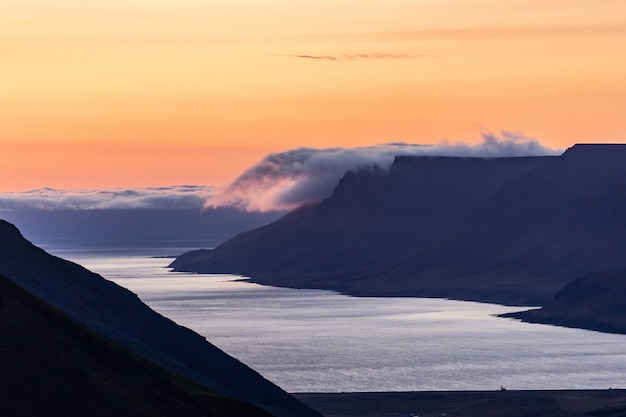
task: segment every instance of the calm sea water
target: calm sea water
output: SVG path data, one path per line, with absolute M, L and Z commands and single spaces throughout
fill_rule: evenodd
M 626 388 L 626 336 L 533 324 L 498 318 L 493 315 L 520 309 L 496 305 L 436 299 L 396 298 L 354 298 L 327 291 L 274 288 L 238 281 L 238 276 L 171 273 L 166 266 L 172 259 L 147 257 L 144 253 L 134 256 L 123 256 L 120 252 L 48 250 L 77 262 L 138 294 L 142 300 L 158 312 L 203 335 L 214 344 L 290 392 L 389 391 L 425 390 L 495 390 L 503 386 L 509 389 L 587 389 Z M 162 248 L 157 254 L 168 254 Z

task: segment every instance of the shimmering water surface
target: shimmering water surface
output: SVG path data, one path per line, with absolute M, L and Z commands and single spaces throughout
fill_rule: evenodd
M 138 294 L 142 300 L 158 312 L 203 335 L 211 342 L 242 361 L 290 392 L 451 390 L 531 389 L 626 388 L 626 336 L 533 324 L 498 318 L 493 315 L 521 309 L 496 305 L 438 299 L 394 298 L 354 298 L 327 291 L 274 288 L 238 281 L 236 276 L 171 273 L 165 266 L 173 259 L 57 250 L 56 254 L 75 261 Z

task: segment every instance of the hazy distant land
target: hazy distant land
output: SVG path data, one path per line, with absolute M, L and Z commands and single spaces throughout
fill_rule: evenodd
M 240 232 L 261 226 L 278 219 L 284 212 L 246 212 L 231 208 L 203 209 L 201 202 L 192 207 L 150 207 L 144 208 L 122 207 L 75 209 L 64 207 L 58 207 L 39 209 L 35 207 L 17 207 L 0 211 L 0 217 L 18 226 L 23 234 L 39 244 L 69 247 L 103 248 L 113 250 L 118 247 L 172 247 L 172 254 L 177 254 L 186 249 L 178 247 L 194 241 L 199 245 L 214 246 Z

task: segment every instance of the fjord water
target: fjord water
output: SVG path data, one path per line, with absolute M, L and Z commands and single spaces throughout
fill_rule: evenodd
M 391 391 L 426 390 L 495 390 L 502 386 L 508 389 L 601 389 L 626 387 L 626 336 L 526 323 L 494 317 L 495 314 L 521 310 L 516 307 L 436 299 L 398 298 L 354 298 L 327 291 L 275 288 L 239 281 L 237 276 L 172 273 L 166 267 L 172 258 L 150 258 L 147 253 L 164 255 L 172 253 L 165 249 L 143 250 L 130 256 L 127 252 L 63 250 L 48 246 L 50 252 L 74 261 L 137 293 L 143 301 L 160 313 L 201 334 L 214 344 L 290 392 Z

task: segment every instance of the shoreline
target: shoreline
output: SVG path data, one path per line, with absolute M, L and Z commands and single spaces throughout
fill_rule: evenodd
M 398 392 L 352 392 L 330 393 L 290 393 L 295 397 L 320 413 L 325 417 L 439 417 L 443 416 L 454 417 L 489 416 L 508 417 L 537 416 L 563 417 L 588 416 L 616 417 L 626 415 L 626 389 L 609 389 L 599 390 L 511 390 L 481 391 L 430 391 Z
M 611 323 L 600 323 L 592 319 L 567 319 L 561 315 L 553 316 L 549 315 L 545 316 L 541 315 L 545 306 L 550 303 L 530 305 L 500 301 L 488 297 L 486 298 L 480 296 L 462 295 L 453 292 L 444 294 L 427 292 L 423 293 L 409 291 L 402 293 L 398 292 L 354 291 L 344 288 L 320 285 L 289 285 L 282 283 L 274 283 L 250 277 L 243 276 L 236 281 L 242 281 L 270 287 L 303 290 L 313 290 L 330 291 L 347 297 L 366 298 L 413 298 L 436 299 L 496 305 L 506 307 L 520 308 L 519 311 L 494 315 L 498 317 L 533 324 L 540 324 L 550 326 L 577 329 L 608 334 L 626 335 L 626 330 L 623 326 L 619 328 Z

